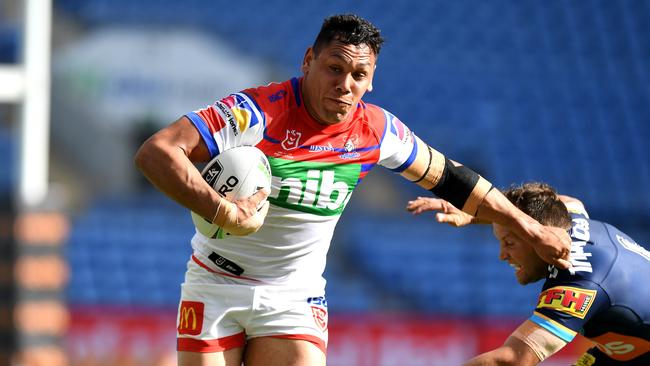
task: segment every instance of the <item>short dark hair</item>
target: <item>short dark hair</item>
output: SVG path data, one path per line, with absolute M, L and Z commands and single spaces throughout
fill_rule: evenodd
M 334 40 L 347 44 L 357 45 L 365 44 L 369 46 L 377 57 L 384 41 L 380 33 L 380 30 L 368 21 L 354 14 L 343 14 L 331 16 L 325 19 L 313 46 L 314 53 L 318 54 L 322 48 Z
M 543 225 L 553 226 L 567 229 L 571 227 L 571 218 L 565 205 L 558 196 L 556 191 L 549 184 L 538 182 L 530 182 L 517 186 L 512 186 L 503 192 L 506 197 L 519 209 Z

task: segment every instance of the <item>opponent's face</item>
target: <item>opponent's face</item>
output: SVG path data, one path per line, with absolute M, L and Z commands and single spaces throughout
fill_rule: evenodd
M 331 125 L 347 120 L 355 109 L 365 92 L 372 90 L 372 83 L 376 62 L 376 56 L 370 47 L 364 44 L 358 46 L 342 43 L 336 40 L 321 49 L 317 56 L 311 47 L 306 52 L 302 67 L 304 78 L 302 88 L 302 92 L 306 108 L 312 116 L 321 123 Z
M 543 261 L 529 244 L 522 241 L 513 234 L 513 233 L 503 226 L 497 224 L 493 224 L 493 233 L 500 242 L 500 259 L 509 263 L 515 270 L 515 275 L 519 283 L 523 285 L 540 280 L 546 276 L 548 272 L 548 264 Z

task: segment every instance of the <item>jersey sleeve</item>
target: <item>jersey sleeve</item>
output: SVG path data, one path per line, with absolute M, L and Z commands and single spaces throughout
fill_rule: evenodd
M 205 108 L 191 112 L 186 115 L 198 130 L 210 153 L 211 158 L 223 151 L 237 146 L 246 145 L 254 146 L 263 138 L 263 134 L 266 123 L 266 116 L 264 112 L 252 97 L 247 92 L 238 92 L 230 95 Z
M 380 108 L 384 115 L 385 125 L 383 134 L 380 144 L 380 155 L 378 164 L 396 172 L 400 172 L 409 167 L 417 155 L 417 149 L 416 138 L 412 131 L 402 122 L 395 116 L 389 112 Z
M 609 303 L 609 297 L 599 285 L 587 280 L 582 280 L 569 283 L 556 282 L 551 284 L 547 283 L 540 295 L 534 312 L 530 320 L 568 343 L 574 338 L 586 322 Z

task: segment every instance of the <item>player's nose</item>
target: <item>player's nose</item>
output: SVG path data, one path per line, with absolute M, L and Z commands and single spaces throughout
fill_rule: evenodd
M 508 256 L 506 252 L 503 247 L 500 247 L 499 254 L 499 259 L 503 261 L 506 261 L 508 258 Z
M 351 91 L 351 87 L 352 77 L 350 74 L 342 74 L 338 80 L 337 79 L 337 84 L 336 88 L 338 92 L 342 94 L 346 94 L 350 92 Z

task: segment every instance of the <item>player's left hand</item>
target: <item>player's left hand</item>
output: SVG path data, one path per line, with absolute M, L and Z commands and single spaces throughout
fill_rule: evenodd
M 418 197 L 417 199 L 408 202 L 406 209 L 416 215 L 428 211 L 438 211 L 436 214 L 436 220 L 441 223 L 446 223 L 455 227 L 459 227 L 467 225 L 473 222 L 474 217 L 458 209 L 450 203 L 442 199 L 426 197 Z

